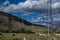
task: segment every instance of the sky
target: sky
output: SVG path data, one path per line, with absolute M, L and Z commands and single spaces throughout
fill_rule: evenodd
M 11 4 L 18 4 L 19 2 L 23 2 L 27 0 L 7 0 L 10 1 Z M 6 0 L 0 0 L 0 3 L 4 2 Z
M 44 21 L 48 22 L 49 21 L 50 23 L 51 19 L 51 12 L 48 17 L 47 13 L 48 15 L 47 10 L 48 12 L 47 8 L 47 4 L 48 0 L 7 0 L 9 1 L 4 0 L 0 0 L 0 10 L 6 12 L 11 13 L 11 14 L 24 19 L 30 22 L 39 23 L 40 21 Z M 53 22 L 57 22 L 60 23 L 60 0 L 52 0 L 52 7 L 53 15 L 52 13 L 53 21 Z M 48 4 L 49 6 L 49 3 Z M 41 24 L 41 23 L 40 22 L 40 24 Z

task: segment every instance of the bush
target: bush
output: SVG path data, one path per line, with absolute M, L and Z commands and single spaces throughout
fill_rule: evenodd
M 23 33 L 35 33 L 31 30 L 28 30 L 24 28 L 22 28 L 21 31 Z
M 20 40 L 16 38 L 16 39 L 13 40 Z
M 15 34 L 12 34 L 12 36 L 15 36 Z
M 0 33 L 1 36 L 4 34 Z

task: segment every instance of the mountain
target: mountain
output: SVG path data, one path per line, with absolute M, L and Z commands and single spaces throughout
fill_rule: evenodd
M 0 15 L 2 15 L 7 17 L 11 17 L 12 20 L 17 21 L 21 23 L 22 23 L 22 21 L 23 19 L 23 23 L 26 25 L 28 25 L 32 26 L 32 25 L 32 23 L 29 22 L 24 19 L 18 17 L 9 13 L 7 13 L 0 11 Z M 33 25 L 38 26 L 43 26 L 41 25 L 34 24 Z
M 33 24 L 29 22 L 24 19 L 18 17 L 9 13 L 7 13 L 0 11 L 0 31 L 3 32 L 7 31 L 11 32 L 12 30 L 12 32 L 17 31 L 23 31 L 21 30 L 22 28 L 25 32 L 25 29 L 28 30 L 32 31 L 31 30 L 38 32 L 36 31 L 43 32 L 47 32 L 47 27 L 42 25 Z

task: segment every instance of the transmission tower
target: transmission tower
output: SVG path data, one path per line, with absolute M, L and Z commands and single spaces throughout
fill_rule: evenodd
M 31 19 L 32 23 L 32 30 L 35 28 L 33 26 L 34 16 L 32 16 L 32 21 Z
M 48 22 L 50 17 L 51 20 L 51 28 L 52 26 L 52 20 L 53 22 L 52 15 L 52 0 L 48 0 L 47 2 L 48 14 Z M 49 25 L 48 23 L 48 36 L 50 31 Z

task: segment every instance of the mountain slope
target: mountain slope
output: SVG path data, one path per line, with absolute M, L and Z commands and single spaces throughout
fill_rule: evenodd
M 22 20 L 23 20 L 23 23 L 26 25 L 32 26 L 32 25 L 33 24 L 29 22 L 21 18 L 17 18 L 19 17 L 13 15 L 9 13 L 7 13 L 0 11 L 0 15 L 7 16 L 5 17 L 10 17 L 12 20 L 17 21 L 21 23 L 22 23 Z M 40 25 L 34 24 L 33 25 L 38 26 L 42 26 L 43 28 L 43 25 Z
M 13 15 L 9 13 L 7 13 L 0 11 L 0 31 L 8 31 L 6 30 L 10 31 L 15 30 L 13 31 L 18 31 L 19 30 L 20 32 L 21 28 L 28 30 L 30 30 L 42 32 L 47 32 L 47 27 L 46 27 L 42 25 L 33 24 L 33 25 L 32 27 L 32 23 L 29 22 L 23 19 Z M 23 21 L 23 22 L 22 23 L 22 21 Z

